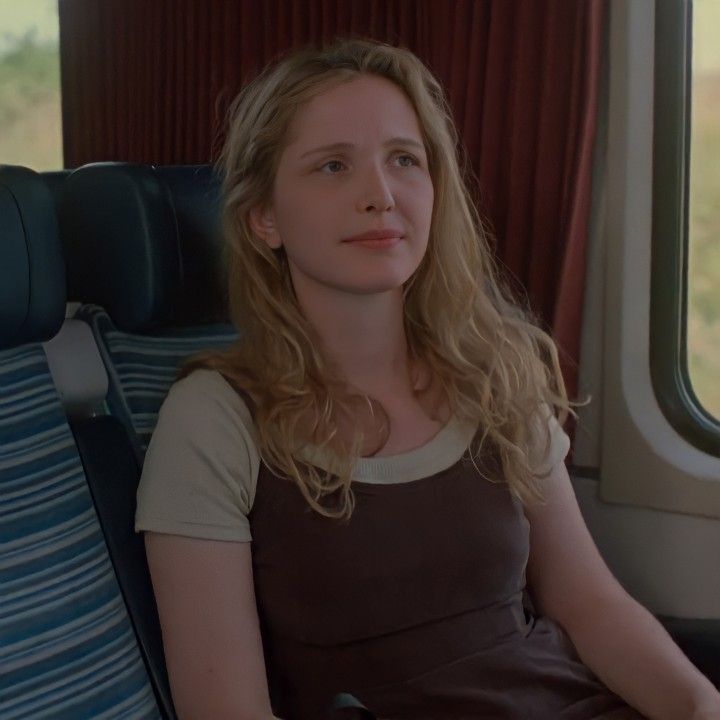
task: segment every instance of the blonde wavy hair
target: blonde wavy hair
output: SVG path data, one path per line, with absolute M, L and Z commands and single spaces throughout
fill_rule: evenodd
M 229 348 L 194 356 L 181 368 L 178 379 L 201 367 L 215 369 L 250 399 L 262 459 L 274 473 L 294 480 L 311 508 L 327 517 L 349 519 L 355 506 L 351 480 L 355 463 L 375 437 L 381 447 L 389 434 L 387 416 L 377 399 L 352 390 L 340 371 L 321 354 L 319 336 L 301 312 L 293 288 L 284 248 L 272 249 L 250 229 L 249 210 L 270 201 L 278 162 L 288 141 L 288 129 L 297 111 L 324 90 L 368 74 L 395 82 L 412 103 L 421 127 L 434 189 L 434 205 L 426 255 L 403 287 L 405 332 L 410 356 L 422 362 L 441 387 L 446 406 L 457 419 L 479 428 L 469 447 L 471 460 L 495 457 L 497 474 L 489 480 L 504 482 L 521 502 L 542 501 L 540 476 L 534 475 L 531 458 L 544 456 L 551 444 L 548 414 L 559 412 L 561 425 L 572 411 L 566 393 L 555 345 L 528 309 L 513 298 L 494 261 L 485 230 L 465 181 L 470 179 L 469 162 L 457 134 L 444 90 L 428 68 L 410 50 L 367 39 L 337 38 L 329 47 L 301 47 L 267 66 L 242 89 L 229 108 L 227 134 L 217 165 L 223 179 L 222 229 L 226 243 L 230 317 L 241 338 Z M 323 468 L 308 460 L 308 447 L 324 454 Z M 429 385 L 417 383 L 414 392 L 419 398 Z

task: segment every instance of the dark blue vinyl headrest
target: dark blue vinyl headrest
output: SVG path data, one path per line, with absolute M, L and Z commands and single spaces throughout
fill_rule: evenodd
M 65 317 L 65 270 L 52 194 L 39 174 L 27 168 L 16 166 L 0 166 L 0 349 L 15 347 L 26 343 L 47 341 L 59 331 Z
M 95 163 L 78 168 L 64 181 L 59 198 L 60 229 L 68 268 L 68 296 L 70 300 L 99 304 L 105 308 L 119 329 L 128 332 L 145 332 L 157 327 L 200 324 L 227 319 L 227 306 L 219 226 L 220 195 L 219 182 L 211 166 L 154 166 L 114 163 Z
M 64 182 L 73 170 L 67 169 L 62 170 L 46 171 L 41 172 L 40 175 L 47 185 L 52 195 L 57 206 Z

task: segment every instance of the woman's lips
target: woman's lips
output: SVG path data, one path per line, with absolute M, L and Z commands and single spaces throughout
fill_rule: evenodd
M 376 249 L 392 247 L 400 242 L 403 238 L 403 234 L 400 230 L 389 228 L 374 230 L 355 236 L 347 238 L 343 241 L 353 244 Z
M 357 245 L 369 248 L 380 249 L 389 248 L 401 242 L 402 238 L 403 237 L 396 236 L 380 239 L 369 239 L 348 241 L 353 245 Z

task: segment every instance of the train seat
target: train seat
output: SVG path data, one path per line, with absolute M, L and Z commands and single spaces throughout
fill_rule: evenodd
M 106 717 L 158 718 L 162 715 L 108 550 L 82 458 L 48 363 L 45 346 L 62 329 L 66 305 L 65 272 L 51 193 L 39 175 L 22 167 L 0 167 L 0 430 L 0 585 L 3 589 L 0 606 L 0 718 L 81 718 Z M 121 468 L 138 479 L 130 445 L 117 434 L 105 433 L 106 439 L 113 436 Z
M 183 360 L 199 351 L 227 346 L 238 339 L 235 330 L 226 320 L 226 302 L 218 228 L 219 187 L 211 166 L 179 166 L 157 167 L 119 163 L 95 163 L 78 168 L 64 180 L 58 203 L 59 221 L 68 270 L 68 298 L 82 303 L 74 316 L 90 325 L 109 373 L 108 406 L 111 414 L 119 418 L 127 427 L 141 463 L 160 408 Z
M 53 197 L 56 207 L 66 178 L 72 173 L 72 169 L 60 169 L 62 170 L 44 171 L 39 173 L 45 183 L 48 187 Z

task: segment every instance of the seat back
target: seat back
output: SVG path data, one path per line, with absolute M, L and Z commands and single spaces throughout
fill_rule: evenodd
M 219 194 L 218 181 L 210 166 L 174 166 L 162 168 L 122 163 L 96 163 L 78 168 L 65 181 L 59 203 L 61 233 L 69 267 L 68 282 L 70 299 L 82 303 L 75 316 L 90 325 L 111 379 L 107 400 L 110 412 L 124 423 L 132 437 L 140 463 L 155 425 L 160 407 L 185 358 L 207 349 L 227 347 L 238 339 L 235 329 L 228 323 L 221 247 L 218 226 Z
M 39 175 L 25 168 L 1 167 L 0 172 L 0 476 L 0 660 L 0 718 L 88 718 L 111 717 L 159 718 L 161 713 L 111 561 L 78 450 L 50 371 L 43 344 L 60 331 L 65 311 L 65 278 L 52 197 Z
M 74 170 L 56 189 L 61 236 L 68 269 L 68 294 L 77 307 L 73 317 L 89 327 L 109 380 L 102 417 L 76 420 L 73 425 L 113 563 L 152 678 L 163 707 L 172 707 L 155 605 L 141 536 L 133 533 L 137 482 L 119 478 L 118 449 L 113 448 L 112 460 L 97 449 L 112 444 L 113 420 L 121 422 L 133 447 L 137 467 L 141 465 L 161 405 L 184 359 L 204 349 L 227 346 L 238 338 L 234 328 L 227 323 L 217 217 L 219 198 L 216 179 L 210 167 L 180 167 L 156 168 L 118 163 L 97 163 Z

